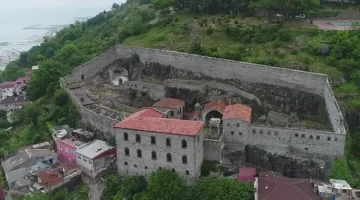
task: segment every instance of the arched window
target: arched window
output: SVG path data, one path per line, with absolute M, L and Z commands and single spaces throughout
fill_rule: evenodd
M 139 149 L 138 148 L 137 153 L 138 158 L 142 158 L 142 151 Z
M 156 145 L 156 140 L 155 136 L 151 136 L 151 144 Z
M 167 162 L 172 162 L 172 157 L 170 153 L 168 153 L 167 156 Z
M 252 129 L 252 133 L 255 134 L 256 134 L 256 129 Z
M 141 139 L 139 134 L 136 134 L 136 142 L 139 143 L 141 142 Z
M 311 134 L 309 138 L 310 138 L 311 141 L 313 138 L 313 136 Z
M 124 132 L 124 141 L 128 141 L 128 133 L 126 132 Z
M 81 80 L 84 80 L 85 78 L 83 74 L 81 76 Z
M 152 160 L 156 160 L 157 159 L 157 155 L 155 151 L 152 151 Z
M 128 156 L 130 155 L 129 148 L 126 147 L 125 150 L 125 155 Z
M 182 162 L 183 164 L 187 164 L 187 157 L 188 156 L 184 155 L 182 157 Z
M 183 139 L 182 142 L 182 148 L 185 149 L 187 148 L 187 144 L 186 140 Z
M 171 145 L 171 139 L 170 138 L 166 138 L 166 146 L 170 147 Z

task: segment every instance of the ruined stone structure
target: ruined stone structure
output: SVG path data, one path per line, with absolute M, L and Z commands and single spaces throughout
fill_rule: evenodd
M 116 71 L 113 66 L 126 69 L 119 71 L 122 73 L 126 70 L 129 74 L 123 78 L 115 88 L 128 93 L 135 98 L 142 99 L 148 98 L 148 102 L 138 108 L 150 106 L 153 102 L 165 97 L 170 97 L 185 100 L 184 113 L 194 112 L 196 102 L 203 105 L 207 102 L 225 99 L 230 104 L 241 104 L 248 105 L 252 110 L 252 117 L 251 122 L 243 122 L 238 128 L 236 122 L 230 121 L 231 126 L 227 127 L 223 119 L 223 134 L 216 138 L 204 138 L 204 159 L 223 161 L 233 152 L 244 151 L 246 145 L 255 145 L 271 153 L 297 158 L 323 159 L 323 156 L 334 158 L 344 156 L 344 149 L 346 132 L 343 118 L 338 104 L 334 96 L 327 75 L 321 74 L 280 68 L 227 60 L 176 52 L 154 49 L 150 49 L 118 45 L 96 58 L 74 69 L 72 73 L 60 79 L 61 85 L 77 104 L 84 122 L 91 124 L 94 128 L 104 133 L 108 133 L 108 137 L 117 133 L 113 127 L 132 112 L 118 111 L 96 103 L 105 97 L 96 99 L 86 94 L 93 101 L 79 98 L 79 94 L 75 94 L 73 88 L 85 81 L 93 79 L 103 72 L 113 75 Z M 268 111 L 272 111 L 271 116 L 284 116 L 289 122 L 274 124 L 274 120 L 267 120 Z M 321 119 L 319 123 L 312 126 L 310 122 Z M 284 113 L 286 114 L 277 115 L 273 112 Z M 201 115 L 192 119 L 202 119 Z M 131 57 L 138 55 L 138 60 Z M 309 120 L 304 120 L 309 116 Z

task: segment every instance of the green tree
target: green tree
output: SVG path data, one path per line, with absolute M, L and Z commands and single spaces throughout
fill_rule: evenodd
M 62 89 L 58 89 L 58 91 L 57 89 L 54 96 L 55 104 L 55 105 L 59 106 L 63 106 L 67 104 L 68 102 L 68 96 L 66 92 Z
M 239 182 L 235 179 L 223 178 L 213 178 L 207 177 L 209 178 L 201 178 L 194 184 L 196 185 L 191 186 L 188 192 L 188 199 L 197 200 L 213 200 L 211 199 L 224 200 L 234 199 L 241 200 L 250 200 L 254 199 L 254 191 L 252 183 Z
M 182 183 L 182 181 L 180 177 L 176 173 L 166 170 L 162 169 L 157 172 L 152 174 L 150 177 L 149 183 L 148 184 L 147 191 L 140 194 L 133 198 L 136 200 L 150 200 L 154 199 L 161 200 L 181 200 L 183 199 L 186 192 L 186 188 Z
M 121 189 L 119 190 L 114 198 L 114 200 L 131 199 L 138 193 L 140 193 L 146 190 L 146 180 L 141 176 L 131 176 L 133 177 L 128 177 L 123 180 L 121 187 Z
M 48 85 L 54 82 L 58 81 L 62 74 L 61 72 L 62 64 L 58 62 L 50 60 L 49 60 L 42 62 L 38 70 L 36 70 L 31 79 L 29 82 L 29 94 L 32 100 L 35 100 L 45 95 L 46 94 Z

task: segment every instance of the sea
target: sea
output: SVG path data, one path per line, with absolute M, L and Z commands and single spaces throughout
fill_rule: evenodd
M 94 16 L 103 11 L 111 9 L 112 4 L 116 3 L 120 4 L 124 1 L 112 0 L 50 0 L 52 1 L 46 0 L 0 0 L 2 2 L 0 8 L 0 70 L 4 70 L 8 62 L 15 59 L 19 56 L 20 52 L 29 50 L 33 46 L 38 45 L 41 43 L 44 36 L 53 36 L 62 28 L 77 21 L 82 21 Z

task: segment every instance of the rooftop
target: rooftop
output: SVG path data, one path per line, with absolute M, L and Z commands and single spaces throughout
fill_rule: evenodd
M 223 113 L 225 109 L 228 104 L 226 100 L 220 100 L 218 101 L 212 101 L 205 104 L 204 107 L 203 112 L 205 112 L 209 110 L 215 110 L 213 109 L 220 111 L 218 112 Z
M 38 173 L 38 177 L 40 180 L 40 184 L 45 186 L 48 187 L 52 187 L 57 185 L 63 182 L 63 178 L 59 173 L 58 171 L 53 169 L 48 169 L 50 170 L 44 170 Z
M 5 172 L 11 171 L 12 170 L 16 168 L 26 162 L 32 158 L 42 157 L 55 154 L 53 152 L 47 149 L 26 149 L 20 151 L 16 154 L 13 156 L 2 162 L 2 165 Z
M 348 183 L 347 181 L 343 180 L 333 179 L 329 179 L 330 182 L 335 189 L 339 189 L 343 190 L 343 189 L 347 190 L 351 190 L 352 189 Z
M 146 131 L 170 134 L 190 136 L 194 136 L 198 134 L 203 127 L 205 123 L 198 121 L 181 120 L 175 119 L 161 118 L 139 117 L 137 118 L 127 119 L 115 125 L 115 128 L 119 128 L 126 129 Z
M 86 144 L 85 142 L 77 139 L 73 137 L 71 138 L 64 139 L 62 140 L 57 140 L 60 142 L 70 146 L 73 147 L 79 148 Z
M 144 117 L 161 118 L 164 114 L 164 113 L 153 108 L 146 108 L 142 109 L 138 111 L 126 118 L 127 119 L 131 119 L 140 117 Z
M 72 131 L 72 132 L 76 134 L 85 136 L 87 138 L 92 138 L 94 135 L 94 133 L 88 131 L 83 129 L 76 129 Z
M 77 149 L 77 153 L 88 158 L 93 159 L 105 152 L 109 150 L 116 148 L 109 145 L 104 141 L 100 140 L 93 140 L 95 141 L 82 148 L 78 150 Z
M 16 83 L 17 82 L 9 81 L 8 82 L 4 82 L 0 84 L 0 89 L 10 88 L 14 86 Z
M 224 120 L 229 119 L 239 119 L 246 122 L 251 123 L 251 113 L 252 109 L 250 107 L 240 104 L 236 104 L 232 105 L 226 106 L 222 119 Z
M 258 177 L 258 200 L 320 200 L 320 196 L 315 193 L 309 179 L 285 178 L 263 177 Z
M 256 172 L 256 168 L 246 167 L 242 167 L 239 170 L 239 174 L 238 179 L 239 181 L 248 182 L 246 181 L 254 182 L 255 180 Z
M 168 108 L 175 109 L 179 108 L 185 104 L 185 101 L 184 100 L 169 98 L 165 98 L 163 99 L 162 99 L 154 104 L 153 107 Z
M 27 96 L 11 96 L 13 97 L 8 97 L 5 99 L 1 101 L 0 100 L 0 104 L 17 104 L 22 105 L 28 103 L 26 102 L 30 102 L 29 101 Z

